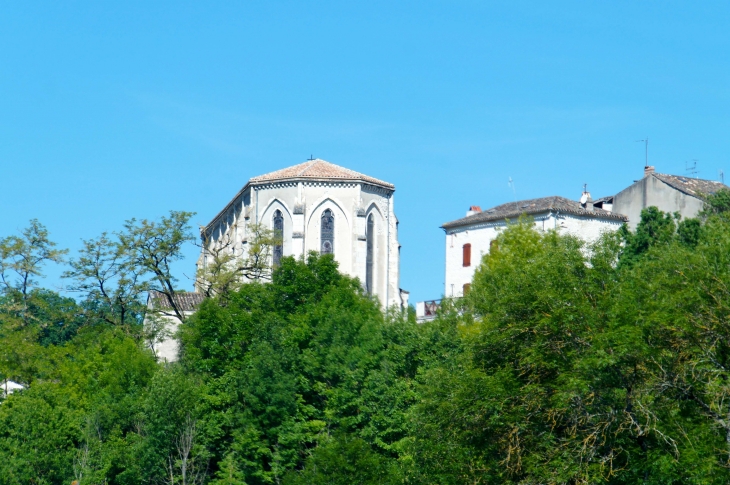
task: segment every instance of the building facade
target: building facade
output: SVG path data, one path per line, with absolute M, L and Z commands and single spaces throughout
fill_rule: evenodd
M 612 210 L 627 216 L 630 229 L 634 230 L 641 219 L 641 210 L 654 205 L 663 212 L 672 213 L 678 212 L 684 218 L 696 217 L 704 206 L 704 197 L 709 194 L 713 194 L 723 188 L 729 188 L 722 183 L 714 181 L 698 179 L 688 177 L 656 173 L 653 166 L 647 166 L 644 171 L 644 177 L 620 192 L 612 198 L 613 205 Z
M 234 255 L 244 258 L 248 255 L 249 226 L 258 223 L 273 230 L 280 242 L 274 246 L 271 264 L 275 265 L 284 256 L 302 257 L 311 251 L 333 255 L 343 273 L 359 278 L 367 292 L 377 297 L 384 307 L 396 306 L 407 307 L 407 293 L 399 289 L 400 249 L 398 241 L 398 223 L 394 210 L 394 185 L 316 158 L 288 168 L 252 178 L 214 218 L 201 231 L 204 246 L 197 265 L 205 265 L 212 245 L 227 244 Z
M 523 215 L 529 216 L 537 229 L 541 231 L 554 230 L 575 236 L 587 242 L 592 242 L 598 239 L 603 232 L 617 230 L 627 221 L 625 216 L 596 207 L 590 198 L 590 194 L 584 193 L 581 202 L 557 196 L 506 203 L 484 211 L 473 205 L 465 217 L 445 224 L 441 227 L 445 232 L 445 280 L 444 297 L 462 297 L 470 286 L 476 269 L 484 255 L 488 253 L 498 235 L 508 224 L 517 222 L 518 218 Z
M 160 324 L 164 324 L 164 329 L 159 327 L 160 336 L 149 343 L 150 347 L 159 362 L 176 362 L 179 358 L 179 352 L 180 348 L 178 335 L 181 322 L 174 312 L 171 304 L 165 295 L 156 291 L 150 291 L 148 295 L 147 304 L 148 309 L 144 324 L 148 332 L 155 324 L 152 319 L 157 319 Z M 193 292 L 182 292 L 174 295 L 176 305 L 185 319 L 195 313 L 204 299 L 204 294 Z

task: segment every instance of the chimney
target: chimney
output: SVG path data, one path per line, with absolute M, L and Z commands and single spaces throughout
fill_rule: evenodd
M 593 211 L 594 207 L 593 204 L 593 200 L 590 193 L 585 188 L 580 199 L 580 203 L 583 209 L 587 210 L 588 211 Z
M 469 210 L 466 212 L 466 216 L 468 217 L 475 214 L 479 213 L 482 211 L 480 207 L 481 206 L 470 206 Z
M 655 172 L 655 167 L 653 166 L 645 166 L 644 169 L 644 177 L 646 177 Z

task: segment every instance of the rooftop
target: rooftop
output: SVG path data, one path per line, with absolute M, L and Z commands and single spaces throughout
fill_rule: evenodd
M 700 198 L 708 194 L 713 194 L 719 190 L 728 187 L 724 184 L 720 182 L 666 174 L 652 173 L 651 175 L 674 188 L 682 192 L 695 197 Z
M 199 306 L 205 298 L 204 294 L 193 292 L 183 292 L 181 293 L 176 293 L 173 298 L 180 310 L 186 312 L 191 311 L 196 311 Z M 166 296 L 162 293 L 155 291 L 150 291 L 148 298 L 148 304 L 160 310 L 171 310 L 172 307 Z
M 278 181 L 319 180 L 335 180 L 367 183 L 388 189 L 395 190 L 394 185 L 389 183 L 331 163 L 321 159 L 313 159 L 296 165 L 251 178 L 248 182 L 218 214 L 205 226 L 204 230 L 214 226 L 217 220 L 225 214 L 233 203 L 249 186 Z
M 558 196 L 547 197 L 506 203 L 466 217 L 443 224 L 442 229 L 448 229 L 483 222 L 496 221 L 515 218 L 521 215 L 531 215 L 553 211 L 572 214 L 585 217 L 595 218 L 612 219 L 624 222 L 628 220 L 626 216 L 597 208 L 590 210 L 585 209 L 579 202 Z
M 339 179 L 343 180 L 364 182 L 385 187 L 393 190 L 395 185 L 334 164 L 320 159 L 313 159 L 300 164 L 251 178 L 249 183 L 256 183 L 285 180 L 314 179 L 320 180 L 325 179 Z

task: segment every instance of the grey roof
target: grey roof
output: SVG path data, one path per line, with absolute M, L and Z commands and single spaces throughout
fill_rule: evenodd
M 652 173 L 651 175 L 674 188 L 686 194 L 702 199 L 704 195 L 713 194 L 723 188 L 727 189 L 729 187 L 720 182 L 666 174 Z
M 612 194 L 611 196 L 607 196 L 603 197 L 593 200 L 593 204 L 597 204 L 603 202 L 613 203 L 614 196 Z
M 195 311 L 205 298 L 204 294 L 193 292 L 184 292 L 180 293 L 176 293 L 173 298 L 181 311 Z M 148 305 L 150 305 L 161 310 L 170 310 L 173 308 L 165 294 L 155 291 L 150 291 L 148 298 Z
M 442 228 L 447 229 L 484 222 L 495 221 L 515 218 L 521 215 L 531 215 L 553 211 L 554 212 L 568 213 L 584 217 L 612 219 L 624 222 L 628 220 L 626 216 L 601 209 L 586 210 L 579 202 L 558 196 L 547 197 L 506 203 L 460 219 L 443 224 Z

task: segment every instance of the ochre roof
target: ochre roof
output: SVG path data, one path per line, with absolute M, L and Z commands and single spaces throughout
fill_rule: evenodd
M 393 190 L 395 185 L 360 173 L 331 163 L 320 159 L 313 159 L 300 164 L 251 178 L 248 182 L 254 184 L 264 182 L 286 180 L 309 179 L 315 179 L 319 180 L 328 179 L 335 179 L 365 182 L 385 187 Z
M 596 218 L 613 219 L 624 222 L 628 220 L 626 216 L 597 208 L 590 210 L 583 208 L 579 202 L 558 196 L 547 197 L 506 203 L 460 219 L 443 224 L 442 229 L 448 229 L 483 222 L 497 221 L 515 218 L 523 214 L 530 215 L 552 211 L 572 214 L 585 217 Z

